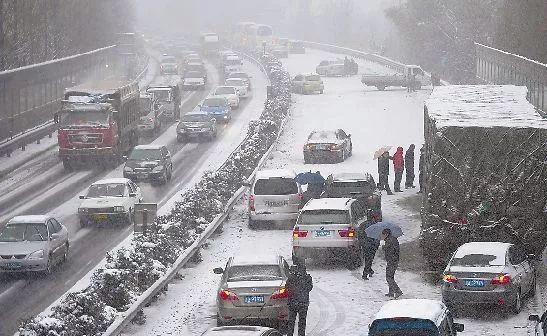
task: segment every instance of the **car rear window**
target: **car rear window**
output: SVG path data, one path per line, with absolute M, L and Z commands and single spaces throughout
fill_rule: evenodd
M 505 260 L 499 256 L 494 255 L 490 254 L 472 254 L 460 255 L 456 254 L 452 260 L 451 263 L 452 266 L 481 267 L 488 266 L 505 266 Z
M 336 135 L 334 132 L 330 131 L 315 131 L 309 136 L 309 140 L 320 141 L 331 141 L 336 140 Z
M 298 224 L 304 225 L 331 224 L 348 224 L 350 221 L 349 213 L 347 210 L 323 209 L 319 209 L 315 210 L 306 210 L 301 213 L 298 219 Z
M 405 318 L 396 318 L 394 319 L 386 319 L 374 321 L 369 331 L 369 336 L 431 336 L 438 335 L 438 328 L 431 321 L 419 319 Z
M 353 181 L 351 182 L 333 182 L 330 186 L 329 184 L 329 189 L 339 193 L 349 193 L 356 192 L 368 194 L 372 193 L 374 191 L 374 187 L 366 181 Z
M 254 195 L 289 195 L 298 193 L 298 186 L 296 182 L 292 179 L 286 178 L 271 178 L 269 179 L 260 179 L 255 182 L 254 191 Z
M 278 265 L 240 265 L 236 266 L 229 267 L 227 281 L 232 282 L 238 281 L 273 280 L 282 279 L 282 276 L 280 268 Z

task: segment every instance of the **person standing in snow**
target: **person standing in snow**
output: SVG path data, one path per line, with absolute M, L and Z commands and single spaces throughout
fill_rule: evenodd
M 386 282 L 388 283 L 389 291 L 385 296 L 390 297 L 398 298 L 403 294 L 401 290 L 397 284 L 394 278 L 396 270 L 398 266 L 400 254 L 400 250 L 399 243 L 397 238 L 393 236 L 390 229 L 387 228 L 382 231 L 382 238 L 385 243 L 383 247 L 387 264 L 386 267 Z
M 402 147 L 398 147 L 396 152 L 393 156 L 392 160 L 393 160 L 394 169 L 395 173 L 394 190 L 396 192 L 402 192 L 400 185 L 401 185 L 403 170 L 404 172 L 404 162 L 403 151 L 404 151 Z
M 378 186 L 380 190 L 386 190 L 387 194 L 389 195 L 393 195 L 390 188 L 388 180 L 389 178 L 389 161 L 391 158 L 388 152 L 384 152 L 378 159 L 378 168 L 379 180 L 379 184 Z
M 289 318 L 287 325 L 287 336 L 293 336 L 297 314 L 298 316 L 298 336 L 305 336 L 306 322 L 307 314 L 309 303 L 309 294 L 313 287 L 313 281 L 311 275 L 306 272 L 306 268 L 304 262 L 300 262 L 291 267 L 291 271 L 287 280 L 286 285 L 288 293 Z
M 419 189 L 418 193 L 422 193 L 423 192 L 424 184 L 424 173 L 425 175 L 424 168 L 424 147 L 423 144 L 420 150 L 419 165 Z
M 371 237 L 368 237 L 363 229 L 359 234 L 362 234 L 361 238 L 362 252 L 363 250 L 364 267 L 362 275 L 362 279 L 366 280 L 370 277 L 375 273 L 372 268 L 373 261 L 380 244 L 380 241 Z
M 415 188 L 414 184 L 415 174 L 414 164 L 415 156 L 414 154 L 415 146 L 414 144 L 411 144 L 405 154 L 405 168 L 406 172 L 405 187 L 406 189 L 411 188 Z

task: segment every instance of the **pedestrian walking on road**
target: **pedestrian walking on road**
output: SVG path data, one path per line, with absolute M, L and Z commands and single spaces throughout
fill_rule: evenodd
M 394 167 L 395 174 L 394 189 L 395 192 L 402 192 L 401 187 L 402 176 L 404 169 L 404 162 L 403 151 L 404 151 L 403 147 L 398 147 L 396 152 L 393 156 L 392 158 Z
M 380 244 L 380 241 L 371 237 L 365 236 L 363 239 L 363 243 L 362 247 L 363 251 L 364 267 L 362 275 L 362 279 L 366 280 L 370 277 L 375 273 L 372 267 L 373 261 Z
M 379 180 L 379 184 L 378 186 L 380 190 L 386 190 L 387 194 L 389 195 L 393 195 L 390 188 L 389 183 L 389 174 L 390 170 L 389 165 L 389 161 L 391 158 L 386 150 L 379 158 L 378 156 L 378 168 Z
M 291 267 L 291 271 L 287 280 L 286 285 L 288 293 L 289 318 L 287 326 L 287 336 L 293 336 L 297 314 L 298 316 L 298 336 L 305 336 L 306 322 L 307 314 L 309 303 L 309 294 L 313 287 L 313 283 L 311 275 L 307 273 L 304 262 L 300 262 Z
M 399 243 L 397 238 L 393 236 L 390 229 L 387 228 L 382 231 L 382 238 L 385 243 L 383 249 L 384 249 L 385 257 L 387 263 L 386 268 L 386 280 L 388 284 L 389 290 L 386 296 L 391 297 L 398 298 L 403 294 L 401 290 L 394 279 L 396 270 L 398 267 L 400 252 Z
M 405 186 L 406 189 L 411 188 L 415 188 L 414 183 L 415 175 L 415 171 L 414 167 L 415 165 L 414 160 L 415 162 L 415 154 L 414 156 L 415 145 L 411 144 L 405 154 L 405 169 L 406 173 Z
M 424 163 L 424 147 L 423 144 L 420 150 L 419 165 L 419 189 L 418 193 L 422 193 L 424 189 L 424 182 L 425 184 L 424 177 L 424 173 L 425 175 L 424 168 L 425 168 Z

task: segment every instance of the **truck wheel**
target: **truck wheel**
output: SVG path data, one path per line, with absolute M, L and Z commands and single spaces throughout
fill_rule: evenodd
M 384 91 L 385 90 L 385 86 L 376 86 L 379 91 Z
M 68 159 L 63 159 L 63 161 L 62 161 L 64 169 L 68 171 L 72 171 L 73 170 L 73 166 L 72 165 Z

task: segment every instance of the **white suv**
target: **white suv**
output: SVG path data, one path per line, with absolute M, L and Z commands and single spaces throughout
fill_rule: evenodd
M 300 212 L 295 226 L 293 230 L 293 259 L 303 259 L 312 257 L 319 252 L 331 252 L 347 262 L 348 268 L 352 269 L 356 268 L 362 264 L 362 256 L 357 234 L 359 227 L 367 222 L 366 210 L 357 200 L 350 198 L 322 198 L 309 200 Z
M 252 228 L 256 226 L 258 221 L 273 221 L 296 220 L 303 198 L 303 194 L 301 186 L 294 179 L 296 175 L 293 171 L 285 169 L 277 169 L 275 170 L 265 170 L 257 172 L 254 182 L 251 186 L 249 200 L 249 226 Z

